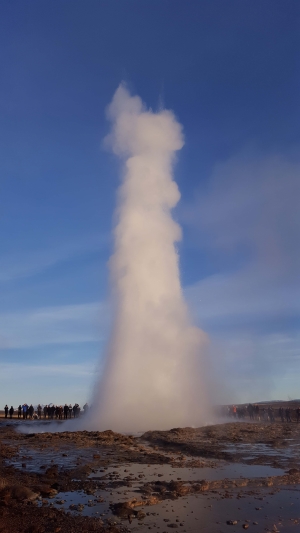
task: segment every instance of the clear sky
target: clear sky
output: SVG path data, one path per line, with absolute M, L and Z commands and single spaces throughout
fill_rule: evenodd
M 178 157 L 175 174 L 182 196 L 174 215 L 183 228 L 183 240 L 179 246 L 182 284 L 196 322 L 210 336 L 210 358 L 227 384 L 228 400 L 286 399 L 300 397 L 300 230 L 299 200 L 300 142 L 300 4 L 298 0 L 52 0 L 0 1 L 0 403 L 4 404 L 63 402 L 83 402 L 88 398 L 109 330 L 110 319 L 107 263 L 112 250 L 111 231 L 120 163 L 101 146 L 108 129 L 104 111 L 122 80 L 154 110 L 163 106 L 173 110 L 184 128 L 185 144 Z

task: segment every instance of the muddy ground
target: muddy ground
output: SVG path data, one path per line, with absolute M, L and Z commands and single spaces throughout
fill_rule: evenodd
M 230 422 L 197 429 L 187 428 L 148 432 L 140 437 L 116 434 L 111 431 L 101 432 L 70 432 L 48 433 L 48 422 L 12 422 L 1 420 L 0 428 L 0 533 L 60 533 L 98 531 L 124 532 L 153 530 L 165 533 L 173 529 L 183 532 L 203 531 L 211 533 L 234 532 L 244 530 L 283 532 L 300 531 L 300 423 Z M 22 426 L 32 431 L 26 435 L 17 430 Z M 43 427 L 43 433 L 35 433 L 36 426 Z

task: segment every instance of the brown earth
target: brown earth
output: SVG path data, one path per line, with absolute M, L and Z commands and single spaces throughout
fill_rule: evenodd
M 236 462 L 242 458 L 243 453 L 239 451 L 239 446 L 245 444 L 256 444 L 265 445 L 272 453 L 271 461 L 277 464 L 281 462 L 281 458 L 274 455 L 274 451 L 278 450 L 278 452 L 289 447 L 291 440 L 300 443 L 300 423 L 296 423 L 236 422 L 229 422 L 229 423 L 214 425 L 195 429 L 191 428 L 175 428 L 168 431 L 150 431 L 144 434 L 141 438 L 146 440 L 153 446 L 158 446 L 171 451 L 205 457 L 210 457 L 216 459 L 223 459 Z M 245 461 L 249 464 L 263 464 L 266 460 L 267 451 L 262 457 Z M 226 451 L 226 446 L 237 446 L 233 451 Z M 292 464 L 295 459 L 291 459 Z
M 105 479 L 88 477 L 91 472 L 113 465 L 127 463 L 171 465 L 184 468 L 186 461 L 198 468 L 201 476 L 202 457 L 206 466 L 214 467 L 220 459 L 232 462 L 244 461 L 253 464 L 272 464 L 286 469 L 285 475 L 251 479 L 244 478 L 209 481 L 202 479 L 188 482 L 162 479 L 155 481 L 144 480 L 141 484 L 139 497 L 111 506 L 116 515 L 122 517 L 142 519 L 139 507 L 155 505 L 165 499 L 176 499 L 188 494 L 218 493 L 221 498 L 229 497 L 230 491 L 257 490 L 272 486 L 276 491 L 282 486 L 300 486 L 300 462 L 297 454 L 287 457 L 280 454 L 293 442 L 300 442 L 300 424 L 258 423 L 243 423 L 234 422 L 201 428 L 175 428 L 169 431 L 149 431 L 140 438 L 118 434 L 111 431 L 99 432 L 74 432 L 22 434 L 16 431 L 13 424 L 0 423 L 0 533 L 63 533 L 96 531 L 101 532 L 128 532 L 127 526 L 108 519 L 75 515 L 48 505 L 47 498 L 59 492 L 83 490 L 85 494 L 93 494 L 96 490 L 114 491 L 123 486 L 131 486 L 131 482 L 112 474 Z M 242 444 L 265 445 L 273 454 L 266 453 L 243 461 L 243 454 L 237 447 Z M 43 462 L 34 470 L 28 468 L 34 462 L 35 453 Z M 226 446 L 234 447 L 226 452 Z

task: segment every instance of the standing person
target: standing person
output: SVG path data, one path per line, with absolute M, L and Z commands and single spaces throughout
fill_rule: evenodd
M 28 410 L 29 415 L 30 419 L 33 419 L 34 409 L 32 404 L 31 404 Z
M 6 419 L 8 415 L 8 411 L 9 409 L 7 403 L 4 408 L 5 416 Z
M 18 419 L 22 418 L 21 417 L 22 407 L 20 404 L 18 407 Z
M 260 420 L 260 410 L 258 405 L 255 406 L 255 412 L 256 418 L 259 422 Z
M 64 419 L 67 419 L 68 417 L 68 415 L 69 409 L 67 404 L 65 404 L 63 409 L 64 415 Z
M 72 411 L 73 409 L 71 404 L 70 403 L 68 408 L 69 410 L 69 417 L 71 420 L 72 415 Z
M 28 411 L 28 406 L 26 403 L 22 405 L 23 415 L 23 419 L 27 419 Z
M 251 404 L 249 404 L 247 409 L 249 416 L 250 420 L 253 420 L 254 416 L 254 412 L 253 405 Z
M 14 409 L 12 405 L 11 408 L 9 410 L 10 419 L 12 419 L 14 413 Z
M 285 414 L 286 416 L 286 421 L 288 422 L 292 422 L 291 417 L 291 412 L 290 408 L 286 408 Z
M 40 404 L 38 404 L 37 411 L 38 420 L 39 419 L 41 419 L 42 413 L 42 408 Z
M 77 404 L 75 403 L 73 407 L 73 414 L 74 418 L 76 418 L 77 412 Z
M 46 404 L 43 409 L 44 419 L 46 419 L 47 415 L 48 406 Z

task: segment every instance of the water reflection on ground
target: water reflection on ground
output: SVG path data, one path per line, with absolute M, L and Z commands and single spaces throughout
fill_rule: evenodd
M 184 532 L 218 532 L 227 531 L 227 522 L 233 521 L 230 531 L 240 531 L 242 526 L 246 529 L 248 524 L 260 531 L 284 523 L 285 531 L 295 531 L 295 524 L 290 520 L 291 516 L 296 520 L 300 518 L 299 492 L 295 490 L 283 490 L 279 493 L 271 494 L 264 489 L 241 494 L 237 489 L 229 495 L 224 490 L 204 495 L 190 495 L 173 500 L 167 499 L 155 505 L 138 507 L 138 517 L 125 519 L 131 531 L 141 531 L 152 529 L 163 532 L 172 528 Z M 61 492 L 48 502 L 53 506 L 72 513 L 98 517 L 103 520 L 109 520 L 113 525 L 123 521 L 112 513 L 110 505 L 135 499 L 141 500 L 141 486 L 146 482 L 162 479 L 167 480 L 197 481 L 204 478 L 208 480 L 246 478 L 282 475 L 284 470 L 262 465 L 230 464 L 221 461 L 216 468 L 176 467 L 169 465 L 126 464 L 104 467 L 94 471 L 89 477 L 102 486 L 104 481 L 108 484 L 105 490 L 96 490 L 91 493 L 80 491 Z M 121 484 L 113 489 L 109 485 L 117 482 Z M 122 486 L 122 482 L 128 482 L 130 486 Z M 291 509 L 294 504 L 295 513 L 291 515 Z
M 40 498 L 37 505 L 53 507 L 74 515 L 97 517 L 106 523 L 121 524 L 134 532 L 144 532 L 151 529 L 164 533 L 174 528 L 183 533 L 197 532 L 220 533 L 247 530 L 261 533 L 265 531 L 280 532 L 300 531 L 300 494 L 299 477 L 294 480 L 290 477 L 284 482 L 294 486 L 263 481 L 274 476 L 281 476 L 288 470 L 299 469 L 300 451 L 299 435 L 291 439 L 284 433 L 278 439 L 278 429 L 271 426 L 262 430 L 269 432 L 266 436 L 261 429 L 254 438 L 252 429 L 246 428 L 253 442 L 237 442 L 241 437 L 236 427 L 232 428 L 231 441 L 223 442 L 218 435 L 191 436 L 196 444 L 199 436 L 200 447 L 183 447 L 153 446 L 141 440 L 134 444 L 130 442 L 121 447 L 115 447 L 111 444 L 100 445 L 96 437 L 92 442 L 74 441 L 77 445 L 73 446 L 68 434 L 64 439 L 58 438 L 48 442 L 48 437 L 37 440 L 38 446 L 34 447 L 34 439 L 29 434 L 18 447 L 18 453 L 5 459 L 5 464 L 14 466 L 20 473 L 35 473 L 37 479 L 43 479 L 61 492 L 50 498 Z M 173 491 L 171 482 L 194 484 L 189 493 Z M 204 479 L 208 482 L 223 480 L 225 482 L 212 484 L 202 492 L 193 488 L 197 483 L 200 487 Z M 118 513 L 116 504 L 128 503 L 124 513 Z M 52 466 L 57 469 L 52 478 L 47 469 Z M 164 483 L 168 488 L 165 493 L 158 490 Z M 59 482 L 65 473 L 67 482 Z M 254 482 L 243 482 L 254 478 L 260 478 Z M 212 448 L 217 452 L 210 455 Z M 263 436 L 266 441 L 260 442 Z
M 242 495 L 238 492 L 233 493 L 230 498 L 218 495 L 191 495 L 175 500 L 166 500 L 156 505 L 149 507 L 141 507 L 141 518 L 126 522 L 131 531 L 144 531 L 152 528 L 166 533 L 171 528 L 183 532 L 200 532 L 218 533 L 228 531 L 229 521 L 231 533 L 241 531 L 241 527 L 259 532 L 266 531 L 298 532 L 300 525 L 300 491 L 293 488 L 285 488 L 276 493 L 264 491 L 260 491 L 255 494 L 246 494 Z M 125 493 L 121 490 L 116 493 L 96 493 L 92 496 L 78 492 L 61 493 L 57 495 L 52 505 L 67 509 L 78 506 L 80 510 L 71 512 L 107 519 L 114 525 L 122 521 L 112 514 L 109 505 L 121 500 Z M 133 490 L 130 495 L 127 490 L 127 497 L 135 494 Z
M 270 457 L 270 461 L 274 458 L 278 458 L 283 464 L 291 459 L 298 460 L 300 459 L 300 443 L 295 441 L 292 439 L 286 439 L 286 446 L 281 447 L 277 446 L 276 448 L 269 444 L 263 443 L 232 443 L 224 445 L 224 451 L 231 454 L 239 454 L 243 460 L 248 461 L 262 456 L 266 457 Z
M 214 468 L 202 467 L 204 468 L 186 467 L 175 467 L 171 465 L 151 465 L 128 463 L 130 464 L 123 464 L 122 467 L 114 466 L 101 469 L 91 474 L 90 478 L 104 479 L 135 480 L 150 482 L 155 478 L 163 477 L 164 480 L 169 481 L 172 479 L 186 481 L 198 481 L 204 479 L 211 481 L 221 479 L 234 479 L 240 477 L 250 478 L 283 475 L 284 470 L 263 465 L 250 465 L 238 463 L 227 463 L 224 461 L 219 461 Z

